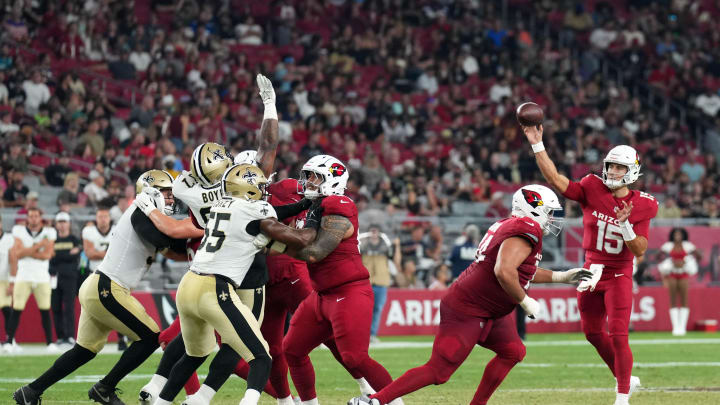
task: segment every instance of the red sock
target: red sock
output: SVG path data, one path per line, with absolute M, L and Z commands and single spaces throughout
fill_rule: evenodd
M 194 372 L 190 378 L 188 380 L 184 386 L 187 395 L 191 395 L 195 393 L 199 390 L 200 386 L 198 376 L 196 372 Z
M 608 334 L 603 332 L 586 335 L 587 340 L 594 346 L 601 357 L 609 367 L 611 372 L 615 375 L 615 350 L 613 346 L 613 343 Z
M 630 380 L 633 363 L 633 356 L 629 344 L 627 335 L 614 335 L 611 340 L 614 351 L 614 369 L 618 384 L 618 393 L 626 394 L 629 393 L 630 385 Z
M 301 358 L 294 359 L 290 356 L 288 356 L 286 351 L 286 356 L 288 363 L 291 377 L 300 397 L 302 401 L 308 401 L 317 397 L 315 389 L 315 373 L 310 359 L 307 355 Z
M 269 381 L 276 393 L 278 398 L 286 398 L 291 395 L 288 379 L 288 366 L 286 361 L 284 355 L 277 354 L 273 357 L 273 361 Z
M 485 405 L 491 396 L 517 362 L 516 360 L 511 360 L 506 358 L 502 358 L 496 355 L 486 366 L 483 376 L 470 405 Z
M 361 376 L 364 376 L 372 388 L 377 391 L 381 390 L 393 382 L 392 378 L 385 368 L 375 360 L 369 357 L 357 368 L 357 369 Z M 354 378 L 360 378 L 353 375 Z
M 234 374 L 246 381 L 249 373 L 249 365 L 243 360 L 238 362 L 234 371 Z M 278 398 L 277 394 L 275 390 L 272 386 L 269 380 L 268 381 L 263 389 L 264 392 L 276 399 Z
M 400 377 L 385 387 L 377 393 L 370 397 L 375 398 L 379 400 L 381 404 L 386 404 L 393 400 L 432 384 L 436 382 L 435 372 L 428 364 L 409 370 Z

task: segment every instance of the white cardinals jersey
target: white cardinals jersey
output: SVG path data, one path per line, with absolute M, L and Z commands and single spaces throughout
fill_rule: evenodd
M 246 228 L 251 221 L 269 218 L 278 218 L 275 210 L 268 202 L 260 200 L 244 200 L 237 198 L 226 197 L 212 205 L 208 219 L 205 235 L 192 263 L 191 270 L 205 274 L 218 274 L 229 278 L 239 287 L 250 267 L 256 253 L 260 251 L 253 243 L 255 237 L 247 233 Z
M 14 238 L 12 234 L 3 232 L 0 238 L 0 282 L 8 280 L 9 274 L 9 250 L 13 247 L 14 243 Z
M 174 180 L 172 189 L 174 197 L 180 200 L 188 206 L 198 224 L 203 228 L 207 225 L 211 205 L 222 198 L 220 184 L 219 182 L 212 187 L 208 188 L 203 187 L 189 172 L 185 171 Z
M 18 268 L 16 277 L 16 281 L 26 281 L 36 283 L 46 283 L 50 281 L 49 268 L 49 260 L 41 260 L 30 257 L 24 257 L 18 261 Z M 42 242 L 45 238 L 54 242 L 57 238 L 57 233 L 55 229 L 50 227 L 44 227 L 36 233 L 31 232 L 28 228 L 22 225 L 17 225 L 12 228 L 12 234 L 14 238 L 20 239 L 24 247 L 30 247 L 37 243 Z
M 138 208 L 134 205 L 130 205 L 111 232 L 109 244 L 106 255 L 99 265 L 98 270 L 123 287 L 129 289 L 133 289 L 137 287 L 140 281 L 151 265 L 157 252 L 156 247 L 142 239 L 136 232 L 131 221 L 132 213 Z
M 112 233 L 114 230 L 114 226 L 111 226 L 107 233 L 103 234 L 94 224 L 85 227 L 82 231 L 82 239 L 91 242 L 95 250 L 102 251 L 106 251 L 109 245 Z M 103 260 L 92 260 L 89 262 L 91 271 L 97 270 L 99 265 Z

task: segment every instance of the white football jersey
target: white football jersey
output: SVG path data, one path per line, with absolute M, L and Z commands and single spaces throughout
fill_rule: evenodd
M 102 251 L 106 251 L 109 245 L 114 226 L 111 227 L 106 234 L 102 234 L 95 224 L 85 226 L 82 231 L 82 239 L 91 242 L 95 250 Z M 103 260 L 92 260 L 89 262 L 91 271 L 97 270 L 99 265 Z
M 106 255 L 99 265 L 98 270 L 123 287 L 129 289 L 133 289 L 137 287 L 140 281 L 149 268 L 157 252 L 155 246 L 142 239 L 135 231 L 131 222 L 132 213 L 138 208 L 134 205 L 129 206 L 113 229 L 110 235 L 110 241 Z
M 180 200 L 188 206 L 197 222 L 204 229 L 208 221 L 208 216 L 213 203 L 222 199 L 220 181 L 212 187 L 208 188 L 203 187 L 189 172 L 185 171 L 174 180 L 172 189 L 174 197 Z
M 3 232 L 0 238 L 0 281 L 7 281 L 9 276 L 9 251 L 13 246 L 15 242 L 14 238 L 12 234 Z
M 18 268 L 16 277 L 16 281 L 26 281 L 36 283 L 45 283 L 50 281 L 49 268 L 49 260 L 41 260 L 30 257 L 24 257 L 18 261 Z M 37 233 L 31 233 L 27 227 L 23 225 L 15 225 L 12 229 L 12 233 L 13 237 L 20 239 L 24 247 L 29 247 L 46 239 L 48 239 L 54 242 L 57 238 L 57 233 L 55 229 L 51 227 L 44 227 Z
M 256 253 L 260 251 L 253 243 L 255 237 L 247 233 L 246 228 L 251 221 L 268 218 L 278 218 L 275 210 L 268 202 L 260 200 L 244 200 L 237 198 L 226 197 L 212 205 L 204 238 L 194 258 L 191 269 L 197 272 L 207 274 L 218 274 L 230 278 L 239 286 L 247 273 Z

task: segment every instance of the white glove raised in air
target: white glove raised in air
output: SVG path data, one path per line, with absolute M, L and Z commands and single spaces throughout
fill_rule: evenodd
M 272 83 L 268 78 L 261 74 L 258 74 L 256 78 L 257 83 L 259 90 L 259 94 L 261 98 L 264 105 L 275 105 L 276 101 L 276 95 Z
M 525 311 L 528 317 L 535 320 L 535 316 L 540 312 L 540 307 L 539 302 L 528 295 L 526 295 L 524 299 L 520 303 L 521 306 Z
M 133 203 L 137 207 L 147 216 L 155 209 L 161 210 L 159 211 L 164 213 L 165 201 L 164 197 L 160 191 L 151 187 L 144 187 L 141 193 L 139 193 Z
M 552 276 L 552 283 L 561 283 L 574 284 L 582 281 L 589 280 L 593 274 L 590 270 L 582 268 L 574 268 L 567 271 L 553 271 Z

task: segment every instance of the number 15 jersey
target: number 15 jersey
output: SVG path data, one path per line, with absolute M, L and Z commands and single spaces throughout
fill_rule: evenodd
M 257 248 L 253 243 L 255 236 L 249 234 L 246 229 L 250 222 L 268 218 L 277 218 L 277 214 L 272 206 L 264 200 L 245 200 L 238 198 L 225 197 L 212 205 L 205 230 L 205 234 L 192 263 L 191 270 L 206 274 L 219 274 L 232 280 L 237 286 L 241 285 L 256 255 L 261 249 Z
M 615 208 L 623 208 L 622 202 L 634 204 L 629 219 L 636 235 L 648 238 L 650 220 L 656 216 L 658 209 L 658 201 L 652 196 L 644 192 L 633 190 L 624 198 L 615 198 L 610 190 L 597 175 L 589 174 L 578 182 L 570 181 L 568 188 L 563 195 L 580 203 L 583 213 L 583 248 L 586 253 L 585 260 L 592 263 L 604 264 L 616 267 L 624 267 L 631 268 L 634 256 L 630 249 L 625 245 L 615 212 Z

